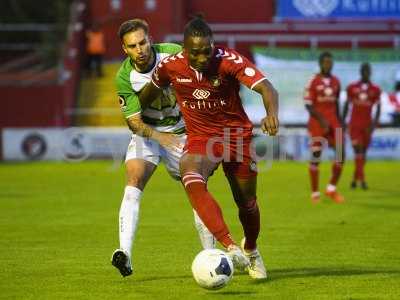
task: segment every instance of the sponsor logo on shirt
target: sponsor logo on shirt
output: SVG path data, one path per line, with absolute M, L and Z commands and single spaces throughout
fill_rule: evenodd
M 192 81 L 192 79 L 190 78 L 177 78 L 177 81 L 181 83 L 191 83 Z
M 198 89 L 196 89 L 193 93 L 192 95 L 197 99 L 206 99 L 210 96 L 210 92 L 206 90 Z
M 189 108 L 195 110 L 213 110 L 227 105 L 226 100 L 221 99 L 219 100 L 210 100 L 206 101 L 204 100 L 192 101 L 188 101 L 186 100 L 182 102 L 182 107 L 185 108 Z

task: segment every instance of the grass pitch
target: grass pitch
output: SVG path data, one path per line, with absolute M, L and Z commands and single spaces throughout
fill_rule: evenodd
M 115 168 L 111 162 L 55 163 L 38 163 L 26 164 L 0 164 L 0 299 L 7 299 L 248 299 L 400 299 L 400 191 L 399 178 L 400 162 L 371 162 L 366 165 L 370 191 L 348 189 L 353 167 L 351 163 L 347 164 L 339 187 L 346 197 L 347 203 L 339 205 L 325 199 L 318 205 L 310 204 L 307 166 L 303 163 L 285 162 L 275 163 L 269 168 L 262 166 L 259 178 L 258 199 L 262 215 L 262 229 L 258 244 L 271 277 L 265 282 L 255 282 L 246 275 L 236 275 L 228 286 L 218 291 L 207 291 L 198 287 L 192 278 L 190 268 L 192 260 L 201 248 L 194 228 L 191 208 L 184 192 L 178 183 L 169 178 L 163 166 L 159 168 L 146 188 L 142 201 L 140 222 L 133 255 L 134 275 L 123 279 L 110 263 L 110 256 L 118 244 L 118 212 L 124 186 L 124 167 Z M 236 210 L 223 174 L 219 170 L 210 180 L 210 188 L 223 208 L 224 216 L 238 242 L 242 236 Z M 322 167 L 321 187 L 326 184 L 331 165 L 325 163 Z

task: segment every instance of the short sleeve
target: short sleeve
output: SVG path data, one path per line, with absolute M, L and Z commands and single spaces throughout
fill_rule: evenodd
M 116 78 L 116 84 L 118 97 L 121 110 L 123 114 L 126 119 L 136 114 L 141 112 L 141 107 L 138 95 L 134 92 L 128 79 L 130 77 L 123 76 L 122 74 L 118 74 Z
M 168 87 L 170 84 L 170 78 L 168 69 L 168 65 L 167 65 L 169 57 L 166 58 L 160 62 L 158 64 L 152 75 L 152 80 L 153 84 L 160 88 Z
M 258 70 L 254 64 L 250 62 L 247 58 L 241 55 L 237 52 L 235 50 L 218 48 L 216 57 L 222 57 L 223 61 L 222 65 L 226 73 L 230 74 L 234 77 L 241 83 L 248 87 L 248 88 L 253 89 L 255 85 L 262 81 L 266 78 L 262 72 Z

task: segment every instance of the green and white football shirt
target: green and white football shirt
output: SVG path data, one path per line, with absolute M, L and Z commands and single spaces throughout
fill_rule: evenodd
M 129 57 L 124 60 L 116 76 L 116 83 L 121 109 L 126 119 L 140 112 L 144 122 L 157 130 L 161 132 L 166 132 L 183 133 L 186 128 L 174 95 L 170 88 L 163 91 L 162 95 L 158 98 L 154 100 L 148 108 L 142 110 L 139 99 L 139 95 L 144 86 L 151 81 L 151 77 L 154 70 L 159 61 L 172 54 L 175 54 L 182 50 L 181 46 L 170 43 L 152 44 L 152 48 L 155 53 L 156 61 L 152 69 L 146 73 L 141 73 L 136 70 L 132 64 Z

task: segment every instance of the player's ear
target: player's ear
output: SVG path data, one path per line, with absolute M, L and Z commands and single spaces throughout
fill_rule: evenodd
M 125 54 L 128 54 L 127 50 L 123 42 L 121 45 L 123 50 Z
M 153 44 L 153 40 L 152 36 L 148 36 L 148 40 L 151 46 Z

